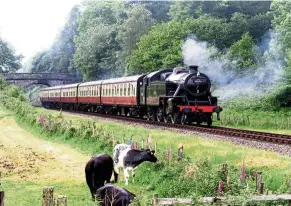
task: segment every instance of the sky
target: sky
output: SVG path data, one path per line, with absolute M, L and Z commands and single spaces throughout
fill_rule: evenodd
M 82 1 L 80 0 L 0 0 L 0 36 L 12 45 L 18 54 L 22 53 L 25 56 L 24 63 L 37 52 L 49 47 L 52 43 L 58 32 L 62 27 L 72 7 Z

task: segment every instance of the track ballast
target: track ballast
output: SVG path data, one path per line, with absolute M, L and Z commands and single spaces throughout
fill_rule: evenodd
M 76 111 L 68 110 L 62 110 L 69 113 L 80 114 L 106 118 L 126 121 L 151 125 L 153 125 L 177 129 L 183 129 L 189 131 L 194 131 L 198 132 L 218 135 L 235 137 L 239 138 L 259 141 L 268 142 L 279 144 L 284 144 L 291 145 L 291 135 L 278 134 L 272 133 L 255 131 L 249 130 L 230 128 L 214 126 L 210 127 L 193 125 L 185 125 L 168 123 L 162 122 L 152 121 L 148 121 L 144 119 L 130 117 L 124 116 L 117 116 L 108 114 L 104 114 L 89 112 Z

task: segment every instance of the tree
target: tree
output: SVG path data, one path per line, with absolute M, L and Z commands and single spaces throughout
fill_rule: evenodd
M 173 4 L 173 1 L 149 1 L 137 0 L 133 0 L 128 2 L 131 4 L 133 4 L 140 5 L 150 12 L 153 19 L 157 22 L 165 22 L 169 20 L 169 18 L 168 14 L 171 4 Z
M 279 34 L 279 38 L 282 46 L 281 51 L 285 57 L 284 59 L 285 67 L 284 69 L 285 73 L 285 83 L 290 85 L 291 81 L 291 16 L 290 12 L 291 6 L 291 2 L 287 1 L 282 1 L 276 0 L 278 1 L 273 1 L 271 4 L 271 13 L 273 16 L 272 24 L 273 26 Z
M 84 6 L 84 10 L 79 19 L 78 36 L 74 39 L 76 51 L 74 55 L 74 65 L 81 71 L 84 80 L 91 80 L 120 75 L 120 71 L 115 67 L 116 59 L 116 52 L 120 50 L 120 46 L 116 39 L 117 33 L 117 26 L 123 23 L 125 17 L 123 10 L 125 4 L 122 2 L 86 2 Z
M 248 33 L 244 33 L 242 36 L 241 40 L 238 41 L 233 44 L 230 48 L 230 58 L 237 61 L 237 63 L 236 63 L 240 69 L 244 68 L 245 69 L 255 65 L 256 48 L 254 42 L 252 38 Z
M 10 46 L 8 42 L 4 41 L 0 36 L 0 73 L 3 72 L 14 72 L 21 68 L 21 61 L 23 57 L 23 55 L 16 55 L 14 49 Z
M 125 59 L 131 52 L 135 47 L 136 43 L 143 34 L 146 34 L 154 23 L 155 22 L 151 16 L 151 12 L 150 12 L 141 5 L 139 4 L 135 4 L 128 10 L 127 14 L 127 18 L 124 22 L 118 29 L 117 40 L 121 47 L 121 50 L 117 52 L 117 64 L 124 73 L 125 63 Z
M 72 74 L 76 74 L 76 69 L 73 64 L 73 56 L 75 52 L 74 37 L 78 35 L 77 26 L 78 28 L 77 19 L 79 15 L 80 15 L 78 6 L 74 6 L 76 7 L 73 7 L 69 14 L 67 21 L 65 25 L 56 39 L 53 45 L 51 50 L 53 65 L 56 71 L 61 72 L 68 72 Z
M 180 19 L 193 18 L 197 18 L 202 15 L 208 14 L 215 17 L 220 18 L 224 18 L 230 20 L 234 13 L 242 13 L 246 15 L 254 16 L 258 14 L 264 14 L 269 11 L 271 1 L 244 1 L 246 2 L 240 1 L 175 1 L 170 7 L 169 15 L 171 19 Z
M 155 25 L 151 29 L 148 34 L 142 36 L 137 44 L 137 47 L 127 59 L 126 74 L 134 74 L 152 71 L 173 66 L 177 66 L 182 64 L 182 48 L 181 50 L 182 43 L 188 35 L 196 35 L 200 40 L 205 41 L 220 48 L 224 48 L 232 43 L 229 38 L 230 29 L 225 20 L 221 20 L 208 16 L 203 16 L 197 19 L 190 18 L 183 21 L 179 21 L 173 20 L 169 22 Z
M 79 8 L 76 6 L 71 9 L 71 10 L 68 16 L 66 23 L 56 38 L 52 46 L 48 49 L 44 51 L 38 53 L 33 57 L 30 71 L 35 72 L 68 72 L 72 74 L 76 75 L 77 71 L 73 64 L 73 55 L 75 52 L 74 37 L 78 34 L 77 29 L 77 18 L 79 14 Z

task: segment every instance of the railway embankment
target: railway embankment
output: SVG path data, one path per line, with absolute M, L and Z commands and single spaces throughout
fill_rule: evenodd
M 112 153 L 112 140 L 119 141 L 127 141 L 131 138 L 136 142 L 141 143 L 146 141 L 149 134 L 152 145 L 156 145 L 158 158 L 162 161 L 157 165 L 147 163 L 138 168 L 136 175 L 136 182 L 125 187 L 129 190 L 134 192 L 142 205 L 148 205 L 153 193 L 158 193 L 160 197 L 192 197 L 197 198 L 204 196 L 251 194 L 255 192 L 255 182 L 252 178 L 254 172 L 259 171 L 264 174 L 264 186 L 270 193 L 283 193 L 288 192 L 289 185 L 288 181 L 291 175 L 289 171 L 290 163 L 289 157 L 284 157 L 272 152 L 235 145 L 227 140 L 222 141 L 202 138 L 198 135 L 177 133 L 156 128 L 150 130 L 137 125 L 125 125 L 118 122 L 111 122 L 98 119 L 86 119 L 76 116 L 53 111 L 37 110 L 21 98 L 21 92 L 7 87 L 4 93 L 2 90 L 0 95 L 2 107 L 1 120 L 8 122 L 15 120 L 14 125 L 32 135 L 37 139 L 48 142 L 67 146 L 73 148 L 86 157 L 98 153 Z M 19 201 L 25 202 L 41 198 L 41 189 L 44 184 L 37 184 L 35 179 L 26 180 L 20 177 L 16 183 L 6 171 L 7 177 L 2 178 L 5 191 L 22 187 Z M 63 194 L 68 195 L 68 200 L 74 206 L 73 200 L 86 201 L 89 196 L 89 191 L 85 185 L 85 178 L 83 183 L 74 181 L 70 186 L 59 182 L 51 179 L 50 185 L 61 188 L 60 184 L 64 184 L 65 190 L 57 190 Z M 51 168 L 55 173 L 59 172 L 67 174 L 66 169 L 70 169 L 74 164 L 81 171 L 83 166 L 73 162 L 67 165 L 60 162 L 55 168 Z M 178 162 L 175 155 L 181 143 L 184 147 L 183 160 Z M 226 185 L 221 191 L 217 191 L 220 181 L 225 181 Z M 56 157 L 56 160 L 49 160 L 46 165 L 53 165 L 62 157 Z M 228 170 L 227 177 L 222 169 L 222 164 L 228 164 Z M 245 179 L 241 180 L 243 164 L 246 169 L 244 173 Z M 34 171 L 26 173 L 31 173 L 40 179 L 44 178 L 41 174 L 36 176 Z M 31 145 L 41 145 L 36 142 L 32 142 L 28 139 Z M 31 190 L 39 191 L 30 197 Z M 11 129 L 11 138 L 17 129 Z M 121 179 L 120 186 L 124 187 L 123 177 Z M 10 111 L 10 117 L 7 117 L 6 111 Z M 0 148 L 0 151 L 6 154 L 6 150 Z M 7 135 L 7 131 L 2 134 Z

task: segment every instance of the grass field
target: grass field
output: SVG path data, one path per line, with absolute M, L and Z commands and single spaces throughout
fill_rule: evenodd
M 105 148 L 101 148 L 98 144 L 86 139 L 80 138 L 69 138 L 63 134 L 53 135 L 41 134 L 41 129 L 29 126 L 17 118 L 13 123 L 13 117 L 3 109 L 0 109 L 0 130 L 6 131 L 2 133 L 3 137 L 0 138 L 0 144 L 12 147 L 12 142 L 17 142 L 22 148 L 31 147 L 46 158 L 43 164 L 41 160 L 35 161 L 34 165 L 38 165 L 42 166 L 40 171 L 28 170 L 26 179 L 17 174 L 10 174 L 2 178 L 2 186 L 6 192 L 7 205 L 37 205 L 41 204 L 42 187 L 48 185 L 54 185 L 56 194 L 63 194 L 68 196 L 69 205 L 93 205 L 89 199 L 90 195 L 83 173 L 84 166 L 86 162 L 92 154 L 105 152 L 112 154 L 111 149 Z M 213 164 L 215 170 L 223 163 L 227 163 L 236 170 L 240 170 L 243 161 L 244 159 L 248 171 L 254 170 L 263 171 L 263 179 L 265 186 L 269 191 L 288 192 L 288 185 L 285 181 L 291 176 L 290 167 L 291 162 L 289 157 L 283 157 L 271 152 L 234 145 L 230 142 L 205 139 L 194 135 L 186 135 L 178 133 L 161 130 L 149 130 L 142 127 L 124 125 L 119 123 L 102 120 L 95 120 L 98 125 L 104 127 L 108 131 L 113 132 L 114 136 L 119 140 L 125 134 L 127 140 L 132 134 L 135 141 L 141 142 L 149 133 L 152 137 L 152 141 L 158 144 L 157 154 L 159 158 L 165 158 L 167 150 L 170 146 L 175 154 L 179 144 L 184 144 L 185 155 L 189 157 L 193 160 L 200 160 L 207 159 L 212 166 Z M 145 163 L 136 171 L 136 184 L 131 183 L 126 188 L 136 194 L 142 204 L 140 205 L 149 205 L 149 201 L 153 194 L 157 192 L 165 197 L 194 195 L 199 190 L 204 190 L 203 194 L 211 195 L 216 191 L 217 183 L 213 181 L 213 188 L 205 188 L 186 180 L 180 187 L 176 182 L 180 181 L 183 176 L 189 177 L 197 175 L 195 164 L 186 165 L 181 165 L 182 169 L 185 169 L 185 174 L 180 174 L 181 171 L 179 165 L 174 167 L 170 166 L 163 168 L 155 168 L 151 163 Z M 73 115 L 63 114 L 64 119 L 69 119 L 73 121 L 73 124 L 77 124 L 83 117 Z M 45 150 L 41 150 L 38 146 L 43 144 L 48 145 L 54 149 L 52 153 L 47 154 Z M 5 150 L 0 147 L 0 151 L 4 155 L 12 157 L 15 156 L 15 150 Z M 204 174 L 202 178 L 206 181 L 210 181 L 212 171 L 200 171 Z M 60 112 L 54 111 L 50 111 L 39 108 L 39 112 L 58 116 Z M 29 155 L 28 150 L 17 147 L 17 154 Z M 123 174 L 121 174 L 121 181 L 117 184 L 124 187 Z M 22 136 L 25 141 L 15 141 L 18 136 Z M 3 143 L 4 139 L 11 139 L 11 143 Z M 74 175 L 69 176 L 71 170 L 76 170 Z M 24 157 L 19 159 L 24 161 L 23 166 L 26 161 Z M 50 161 L 51 156 L 56 159 Z M 7 131 L 7 126 L 12 127 Z M 64 160 L 60 157 L 68 157 Z M 58 164 L 54 161 L 61 161 Z M 202 183 L 208 185 L 211 183 Z M 237 178 L 239 181 L 239 174 Z

